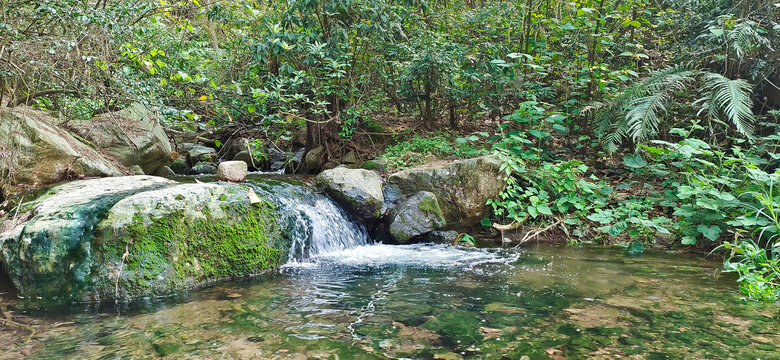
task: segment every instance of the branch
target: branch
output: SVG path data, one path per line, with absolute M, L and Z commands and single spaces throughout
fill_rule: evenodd
M 31 94 L 27 95 L 27 96 L 17 100 L 12 100 L 8 105 L 8 107 L 15 107 L 21 105 L 27 105 L 32 100 L 38 97 L 44 96 L 61 94 L 72 95 L 79 95 L 84 93 L 75 90 L 59 89 L 53 89 L 51 90 L 46 90 Z

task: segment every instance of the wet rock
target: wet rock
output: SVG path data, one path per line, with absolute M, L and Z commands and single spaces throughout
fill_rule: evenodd
M 380 216 L 384 199 L 381 177 L 374 172 L 362 169 L 349 169 L 342 166 L 321 172 L 315 179 L 316 184 L 330 196 L 349 213 L 357 219 L 367 224 L 371 224 Z
M 217 151 L 213 148 L 198 144 L 197 144 L 187 151 L 186 156 L 187 162 L 194 165 L 200 163 L 214 163 L 218 160 Z
M 238 183 L 246 181 L 247 173 L 247 164 L 242 161 L 227 161 L 219 164 L 217 172 L 216 181 L 224 181 Z
M 114 156 L 119 162 L 128 167 L 138 165 L 147 174 L 154 174 L 159 167 L 166 165 L 169 160 L 172 149 L 171 143 L 157 117 L 153 111 L 140 104 L 134 104 L 120 111 L 103 114 L 89 120 L 73 122 L 71 126 L 79 135 L 94 144 L 98 149 Z
M 268 159 L 271 164 L 277 164 L 281 162 L 282 166 L 271 170 L 278 170 L 285 166 L 283 164 L 287 161 L 288 157 L 287 153 L 279 149 L 275 146 L 273 144 L 269 144 L 266 148 L 266 152 Z
M 419 192 L 403 202 L 392 211 L 392 218 L 389 229 L 392 239 L 397 243 L 404 244 L 415 238 L 446 226 L 446 222 L 435 195 L 430 192 Z
M 153 175 L 161 177 L 170 178 L 175 177 L 177 174 L 168 166 L 164 166 L 160 168 L 159 168 L 155 174 Z
M 314 172 L 319 169 L 322 164 L 323 147 L 320 146 L 313 149 L 308 152 L 305 157 L 305 165 L 308 171 Z
M 441 207 L 447 222 L 450 226 L 474 226 L 490 213 L 486 204 L 487 200 L 496 197 L 506 186 L 500 171 L 501 162 L 496 156 L 486 156 L 477 158 L 457 161 L 443 165 L 410 169 L 393 174 L 388 179 L 386 187 L 390 193 L 398 194 L 403 197 L 410 196 L 420 191 L 429 191 L 435 195 Z M 392 201 L 398 199 L 388 199 Z
M 122 170 L 89 146 L 79 140 L 70 133 L 54 125 L 54 119 L 42 112 L 26 107 L 0 108 L 0 191 L 7 195 L 26 185 L 47 185 L 71 178 L 90 176 L 122 176 Z
M 630 244 L 626 250 L 627 254 L 635 256 L 640 255 L 642 255 L 644 251 L 644 245 L 642 241 L 640 240 L 636 240 Z
M 247 195 L 250 188 L 243 184 L 207 183 L 181 184 L 157 177 L 143 176 L 120 177 L 77 181 L 55 187 L 27 206 L 30 210 L 6 221 L 0 230 L 1 257 L 9 276 L 22 296 L 47 302 L 102 301 L 113 299 L 124 301 L 141 297 L 165 296 L 180 290 L 195 288 L 219 279 L 254 274 L 277 266 L 286 259 L 289 245 L 285 243 L 278 227 L 276 210 L 263 204 L 251 205 Z
M 131 175 L 145 175 L 144 170 L 138 165 L 134 165 L 129 168 Z
M 445 231 L 433 231 L 427 234 L 425 238 L 426 241 L 436 243 L 441 243 L 450 244 L 454 243 L 457 238 L 459 234 L 458 231 L 452 230 L 447 230 Z
M 194 165 L 190 170 L 190 174 L 201 175 L 212 175 L 217 173 L 217 166 L 211 163 L 205 163 L 201 162 Z
M 171 162 L 170 166 L 169 167 L 175 174 L 182 175 L 187 175 L 189 171 L 190 167 L 187 164 L 185 160 L 181 158 L 178 158 Z

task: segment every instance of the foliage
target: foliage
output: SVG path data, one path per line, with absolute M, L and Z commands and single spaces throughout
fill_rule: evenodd
M 431 157 L 434 159 L 457 158 L 468 158 L 478 156 L 485 152 L 478 147 L 469 143 L 453 141 L 453 135 L 443 132 L 439 133 L 429 133 L 425 136 L 415 135 L 405 141 L 401 141 L 387 147 L 383 156 L 387 161 L 387 169 L 394 171 L 411 167 L 425 163 Z

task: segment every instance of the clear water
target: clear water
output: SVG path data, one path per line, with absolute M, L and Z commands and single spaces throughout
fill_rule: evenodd
M 176 299 L 141 305 L 134 309 L 53 309 L 30 313 L 14 312 L 14 320 L 32 324 L 37 332 L 29 343 L 22 345 L 27 330 L 0 324 L 0 338 L 20 340 L 15 343 L 0 340 L 0 358 L 79 359 L 153 358 L 165 355 L 174 358 L 275 359 L 383 359 L 387 358 L 450 359 L 604 359 L 780 359 L 780 305 L 741 302 L 732 277 L 717 275 L 720 264 L 693 256 L 653 252 L 633 258 L 616 249 L 564 247 L 541 247 L 522 249 L 467 249 L 441 245 L 417 245 L 403 246 L 369 245 L 319 254 L 310 262 L 291 263 L 275 274 L 239 283 L 225 283 Z

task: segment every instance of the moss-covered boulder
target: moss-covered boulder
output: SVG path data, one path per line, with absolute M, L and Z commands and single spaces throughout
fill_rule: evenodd
M 0 192 L 6 195 L 11 194 L 30 186 L 51 184 L 66 179 L 90 176 L 113 176 L 122 175 L 122 169 L 114 165 L 95 150 L 70 133 L 54 125 L 56 120 L 42 112 L 26 107 L 0 108 Z
M 399 172 L 388 177 L 385 191 L 390 201 L 396 201 L 413 195 L 421 191 L 429 191 L 435 195 L 443 211 L 444 216 L 449 226 L 472 226 L 478 224 L 480 220 L 489 214 L 486 204 L 487 200 L 496 197 L 506 186 L 500 171 L 501 162 L 496 156 L 485 156 L 477 158 L 457 161 L 443 165 L 415 168 Z
M 275 207 L 265 200 L 255 205 L 250 204 L 247 185 L 215 183 L 182 184 L 147 175 L 78 181 L 55 187 L 34 202 L 25 205 L 24 213 L 5 222 L 0 237 L 3 265 L 22 296 L 47 302 L 94 302 L 115 299 L 124 301 L 142 297 L 165 296 L 180 290 L 195 288 L 220 279 L 256 274 L 276 267 L 286 260 L 287 246 L 279 229 Z
M 153 174 L 161 167 L 167 164 L 173 148 L 156 114 L 148 108 L 140 104 L 134 104 L 120 111 L 106 113 L 89 120 L 73 122 L 71 126 L 82 137 L 94 144 L 99 149 L 115 157 L 119 162 L 128 167 L 139 166 L 145 174 Z
M 350 169 L 343 166 L 321 172 L 315 179 L 315 183 L 339 204 L 344 209 L 358 220 L 366 224 L 371 224 L 380 216 L 384 200 L 382 178 L 375 172 L 363 169 Z
M 416 238 L 442 228 L 447 225 L 441 209 L 435 195 L 430 192 L 419 192 L 406 200 L 393 209 L 389 230 L 392 240 L 397 243 L 403 244 L 407 243 Z

